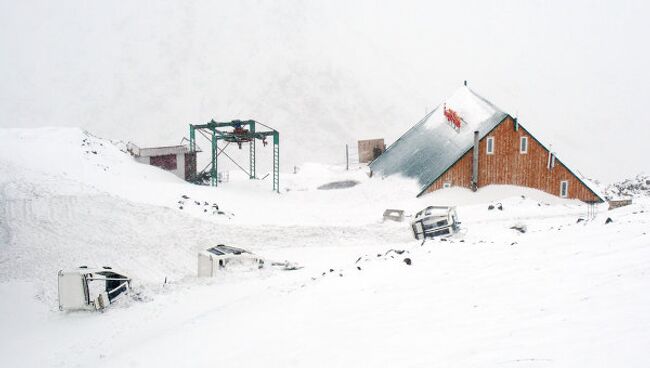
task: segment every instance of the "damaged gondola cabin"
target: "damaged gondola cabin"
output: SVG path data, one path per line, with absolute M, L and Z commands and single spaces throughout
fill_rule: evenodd
M 58 290 L 59 308 L 61 311 L 66 310 L 100 310 L 106 308 L 118 298 L 129 291 L 131 286 L 131 279 L 123 274 L 113 271 L 111 267 L 105 267 L 93 269 L 83 266 L 76 269 L 67 271 L 60 270 L 58 273 Z
M 221 271 L 227 268 L 236 267 L 261 268 L 264 267 L 264 260 L 249 251 L 239 248 L 221 244 L 204 250 L 198 254 L 198 277 L 211 277 L 215 276 Z
M 455 207 L 439 206 L 429 206 L 416 214 L 414 219 L 411 224 L 412 230 L 415 238 L 419 240 L 430 238 L 450 236 L 459 231 L 460 221 L 459 223 Z

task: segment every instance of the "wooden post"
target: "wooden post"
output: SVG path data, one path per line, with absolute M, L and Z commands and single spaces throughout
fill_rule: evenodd
M 349 170 L 349 148 L 347 143 L 346 146 L 346 170 Z

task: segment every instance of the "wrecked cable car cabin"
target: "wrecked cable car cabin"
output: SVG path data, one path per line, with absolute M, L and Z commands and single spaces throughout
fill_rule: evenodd
M 59 310 L 100 310 L 105 308 L 109 305 L 121 295 L 126 293 L 130 289 L 131 279 L 124 275 L 113 271 L 111 267 L 105 267 L 93 269 L 82 266 L 76 269 L 68 271 L 59 270 L 58 275 L 58 288 Z
M 264 264 L 264 259 L 248 251 L 240 248 L 220 244 L 203 251 L 198 254 L 198 277 L 212 277 L 217 275 L 219 271 L 233 266 L 243 267 L 263 268 Z
M 458 232 L 460 223 L 458 219 L 455 207 L 437 206 L 430 206 L 416 213 L 414 220 L 411 223 L 411 225 L 415 239 L 421 240 L 422 239 L 448 236 Z

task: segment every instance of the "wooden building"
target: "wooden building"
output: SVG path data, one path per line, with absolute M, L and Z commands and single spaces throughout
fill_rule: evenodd
M 369 163 L 377 158 L 385 151 L 386 147 L 384 143 L 384 138 L 379 139 L 359 140 L 358 143 L 358 155 L 360 163 Z
M 515 185 L 535 188 L 560 197 L 576 199 L 591 203 L 603 201 L 602 197 L 568 167 L 514 118 L 505 113 L 464 85 L 448 100 L 426 116 L 388 148 L 379 158 L 370 164 L 372 172 L 384 175 L 400 174 L 418 179 L 421 189 L 418 196 L 446 187 L 459 186 L 474 189 L 493 184 Z

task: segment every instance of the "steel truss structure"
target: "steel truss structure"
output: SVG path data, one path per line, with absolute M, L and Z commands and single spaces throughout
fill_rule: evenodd
M 279 132 L 276 130 L 253 120 L 235 120 L 228 122 L 217 122 L 213 120 L 205 124 L 189 124 L 190 132 L 190 152 L 196 152 L 196 132 L 205 137 L 211 144 L 211 161 L 198 175 L 204 175 L 209 166 L 209 172 L 210 182 L 212 186 L 218 186 L 218 156 L 223 154 L 252 179 L 256 179 L 256 140 L 260 140 L 266 145 L 266 137 L 272 137 L 273 141 L 273 191 L 279 193 Z M 244 143 L 249 143 L 249 169 L 248 171 L 225 152 L 226 149 L 230 143 L 235 143 L 241 148 Z M 221 149 L 218 144 L 220 140 L 227 143 Z M 258 125 L 269 130 L 258 130 Z

